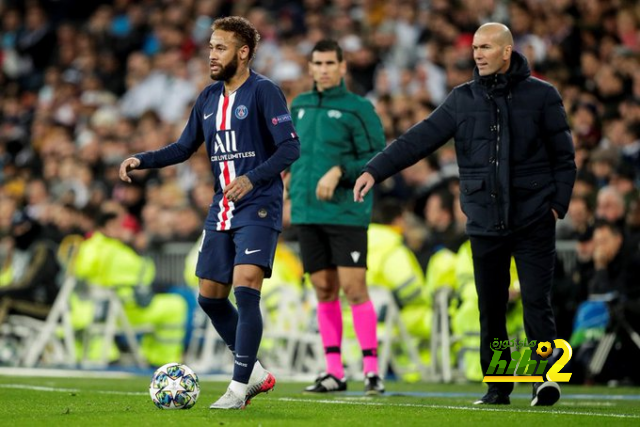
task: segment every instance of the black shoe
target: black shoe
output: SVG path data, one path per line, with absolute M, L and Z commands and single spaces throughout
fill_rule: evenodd
M 313 393 L 317 393 L 338 392 L 347 390 L 347 382 L 343 379 L 339 379 L 335 376 L 331 374 L 322 374 L 317 377 L 314 384 L 309 386 L 305 388 L 305 392 Z
M 364 382 L 365 386 L 365 395 L 372 396 L 381 394 L 385 392 L 384 384 L 380 376 L 372 372 L 366 374 Z
M 510 400 L 509 395 L 490 390 L 480 399 L 474 402 L 474 405 L 510 405 Z
M 559 386 L 556 382 L 550 381 L 540 383 L 534 383 L 533 388 L 531 406 L 552 406 L 559 400 L 561 395 L 561 391 Z

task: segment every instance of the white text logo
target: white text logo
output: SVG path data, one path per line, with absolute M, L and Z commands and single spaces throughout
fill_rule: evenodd
M 219 152 L 224 153 L 235 152 L 237 151 L 235 131 L 225 131 L 224 133 L 225 141 L 222 141 L 220 133 L 216 133 L 216 138 L 214 144 L 214 153 L 216 154 Z

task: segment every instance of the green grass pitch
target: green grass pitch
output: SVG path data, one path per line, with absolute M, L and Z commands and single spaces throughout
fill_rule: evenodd
M 483 394 L 484 388 L 481 384 L 462 385 L 452 384 L 408 384 L 387 382 L 387 395 L 373 398 L 362 396 L 362 382 L 351 381 L 348 393 L 317 396 L 300 393 L 305 383 L 278 382 L 275 391 L 255 398 L 244 411 L 214 411 L 208 409 L 209 404 L 225 391 L 226 382 L 201 381 L 201 393 L 197 404 L 190 410 L 159 410 L 152 403 L 148 394 L 149 377 L 107 378 L 52 378 L 12 376 L 5 374 L 0 377 L 0 426 L 290 426 L 320 426 L 324 427 L 345 426 L 465 426 L 469 425 L 518 426 L 578 425 L 582 426 L 640 425 L 640 388 L 619 388 L 562 386 L 563 397 L 559 403 L 551 408 L 530 408 L 530 385 L 519 384 L 512 396 L 512 404 L 508 406 L 484 407 L 472 406 L 471 401 Z

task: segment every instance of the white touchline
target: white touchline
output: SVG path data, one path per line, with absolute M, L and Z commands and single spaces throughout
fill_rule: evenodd
M 350 400 L 341 400 L 313 399 L 282 397 L 275 400 L 286 402 L 298 402 L 320 404 L 351 405 L 370 406 L 387 406 L 440 409 L 470 411 L 500 412 L 519 413 L 527 413 L 551 415 L 578 415 L 617 418 L 621 418 L 640 419 L 640 415 L 622 414 L 614 414 L 591 412 L 583 412 L 559 410 L 548 409 L 546 411 L 541 411 L 522 409 L 509 409 L 485 408 L 466 406 L 438 405 L 432 404 L 404 403 L 375 402 L 363 400 L 368 398 L 364 397 L 360 398 L 354 398 Z M 20 389 L 49 392 L 80 393 L 90 393 L 120 395 L 148 395 L 148 392 L 134 392 L 93 390 L 70 388 L 61 388 L 37 386 L 13 384 L 0 384 L 0 388 Z
M 21 389 L 38 391 L 53 392 L 78 393 L 95 393 L 102 394 L 125 395 L 148 395 L 148 392 L 132 392 L 116 391 L 94 390 L 83 389 L 67 388 L 45 387 L 41 386 L 19 385 L 17 384 L 0 384 L 0 388 L 4 388 Z
M 371 406 L 390 406 L 401 407 L 424 408 L 470 411 L 501 412 L 542 414 L 549 415 L 577 415 L 622 418 L 640 419 L 640 415 L 622 414 L 613 414 L 589 412 L 584 412 L 557 410 L 551 410 L 547 409 L 547 412 L 541 411 L 522 409 L 507 409 L 485 408 L 466 406 L 437 405 L 433 404 L 375 402 L 364 401 L 363 399 L 371 399 L 366 397 L 350 400 L 334 400 L 294 398 L 289 398 L 283 397 L 276 400 L 288 402 L 299 402 L 321 404 L 325 404 Z

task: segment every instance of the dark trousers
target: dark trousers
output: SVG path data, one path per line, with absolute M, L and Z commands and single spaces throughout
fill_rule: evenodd
M 515 259 L 523 304 L 525 332 L 528 340 L 545 341 L 553 342 L 556 337 L 556 328 L 550 299 L 555 261 L 555 221 L 551 210 L 549 214 L 525 228 L 505 237 L 489 237 L 471 236 L 470 240 L 473 254 L 474 272 L 480 314 L 481 334 L 481 343 L 480 350 L 482 373 L 486 373 L 493 356 L 491 345 L 494 339 L 507 340 L 506 316 L 510 278 L 509 270 L 512 254 Z M 513 389 L 513 383 L 489 383 L 490 388 L 509 394 Z M 511 361 L 509 350 L 502 352 L 502 360 Z M 541 360 L 535 352 L 536 348 L 532 348 L 531 360 Z

